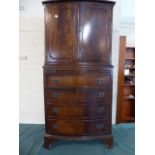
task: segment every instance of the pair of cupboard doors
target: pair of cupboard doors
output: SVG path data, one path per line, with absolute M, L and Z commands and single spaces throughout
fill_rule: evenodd
M 112 5 L 108 4 L 101 5 L 100 3 L 90 2 L 64 2 L 66 3 L 53 4 L 49 4 L 45 5 L 45 49 L 46 53 L 45 58 L 47 64 L 52 63 L 99 63 L 109 65 L 111 65 L 111 48 L 112 26 Z

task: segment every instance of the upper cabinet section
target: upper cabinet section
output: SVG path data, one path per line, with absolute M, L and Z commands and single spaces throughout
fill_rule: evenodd
M 88 63 L 86 64 L 97 63 L 102 64 L 111 65 L 111 54 L 112 20 L 112 12 L 113 4 L 111 3 L 85 2 L 78 2 L 44 3 L 45 7 L 45 52 L 46 50 L 45 64 L 79 64 Z

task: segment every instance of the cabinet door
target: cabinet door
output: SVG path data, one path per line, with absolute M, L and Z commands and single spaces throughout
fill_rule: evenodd
M 97 63 L 110 64 L 111 62 L 111 18 L 111 11 L 112 9 L 108 6 L 104 6 L 91 3 L 84 3 L 82 4 L 81 4 L 79 12 L 79 24 L 80 28 L 79 47 L 80 45 L 79 52 L 79 61 L 82 62 Z
M 48 63 L 52 62 L 56 63 L 65 62 L 70 62 L 74 61 L 75 56 L 74 55 L 76 52 L 76 44 L 77 40 L 76 33 L 77 12 L 76 7 L 72 4 L 61 4 L 57 5 L 53 4 L 52 5 L 48 5 L 45 9 L 46 17 L 45 15 L 45 20 L 46 40 L 46 60 Z

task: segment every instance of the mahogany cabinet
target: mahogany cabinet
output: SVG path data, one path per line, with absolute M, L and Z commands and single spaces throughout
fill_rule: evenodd
M 45 61 L 43 69 L 44 71 L 44 94 L 45 120 L 46 132 L 44 138 L 44 146 L 49 149 L 49 144 L 59 139 L 70 140 L 84 140 L 99 139 L 106 143 L 110 148 L 112 145 L 111 117 L 112 109 L 112 81 L 113 77 L 112 73 L 113 67 L 111 61 L 112 28 L 112 13 L 115 2 L 100 0 L 89 1 L 83 0 L 78 1 L 74 0 L 68 0 L 64 1 L 58 0 L 43 1 L 45 16 Z

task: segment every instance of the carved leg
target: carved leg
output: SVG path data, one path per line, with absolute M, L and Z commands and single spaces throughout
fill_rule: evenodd
M 106 145 L 108 149 L 112 148 L 113 144 L 113 137 L 107 137 L 109 138 L 105 138 L 102 140 Z
M 49 149 L 51 145 L 49 145 L 53 143 L 57 140 L 52 138 L 51 138 L 45 135 L 44 140 L 44 147 L 47 149 Z
M 47 138 L 44 138 L 44 147 L 47 149 L 49 149 L 50 142 L 49 141 Z

